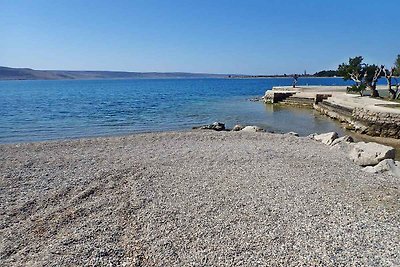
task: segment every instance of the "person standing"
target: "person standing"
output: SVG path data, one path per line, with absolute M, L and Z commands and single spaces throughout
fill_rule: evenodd
M 292 84 L 293 88 L 295 88 L 297 84 L 298 80 L 298 75 L 296 74 L 294 74 L 293 79 L 293 83 Z

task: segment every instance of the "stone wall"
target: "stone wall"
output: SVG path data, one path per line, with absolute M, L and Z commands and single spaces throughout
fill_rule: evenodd
M 364 134 L 372 136 L 388 137 L 400 139 L 400 113 L 393 113 L 373 111 L 363 108 L 357 108 L 351 109 L 338 105 L 333 104 L 328 101 L 324 101 L 314 105 L 314 109 L 323 114 L 347 124 L 346 128 Z
M 295 94 L 296 93 L 288 92 L 275 92 L 271 90 L 266 92 L 263 98 L 265 103 L 277 103 Z
M 353 120 L 357 121 L 361 123 L 366 126 L 365 133 L 369 135 L 374 136 L 390 137 L 400 139 L 400 114 L 396 113 L 379 112 L 375 111 L 367 110 L 363 108 L 354 108 L 352 115 Z

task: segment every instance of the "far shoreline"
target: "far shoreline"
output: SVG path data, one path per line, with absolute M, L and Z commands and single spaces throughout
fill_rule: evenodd
M 86 78 L 88 79 L 83 78 L 75 79 L 76 78 L 70 79 L 1 79 L 0 77 L 0 82 L 7 81 L 90 81 L 113 80 L 185 80 L 216 79 L 236 80 L 241 79 L 292 79 L 291 76 L 284 77 L 280 76 L 274 77 L 276 76 L 269 76 L 267 77 L 158 77 L 150 78 L 152 77 L 138 78 Z M 299 80 L 304 78 L 319 79 L 323 78 L 324 79 L 332 79 L 343 78 L 341 77 L 328 77 L 310 76 L 305 77 L 299 77 Z M 301 87 L 301 84 L 297 85 Z

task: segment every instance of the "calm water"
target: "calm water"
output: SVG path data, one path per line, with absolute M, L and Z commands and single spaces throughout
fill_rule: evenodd
M 266 90 L 279 85 L 291 85 L 291 79 L 175 79 L 151 80 L 76 80 L 54 81 L 0 81 L 0 143 L 36 141 L 81 137 L 86 136 L 118 135 L 127 133 L 189 129 L 195 125 L 207 124 L 217 121 L 225 122 L 229 128 L 237 124 L 258 125 L 267 129 L 280 132 L 295 131 L 303 135 L 315 132 L 335 131 L 342 132 L 339 125 L 335 122 L 319 115 L 312 110 L 276 107 L 258 102 L 249 102 L 249 98 L 263 95 Z M 311 78 L 299 80 L 299 84 L 322 85 L 345 85 L 341 78 Z

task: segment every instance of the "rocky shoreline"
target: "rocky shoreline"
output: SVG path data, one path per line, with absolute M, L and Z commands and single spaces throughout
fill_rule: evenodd
M 400 232 L 399 179 L 387 173 L 376 174 L 365 172 L 363 168 L 346 159 L 348 153 L 343 149 L 334 149 L 309 137 L 297 137 L 293 134 L 274 134 L 262 132 L 198 130 L 200 131 L 157 133 L 23 144 L 0 145 L 0 194 L 1 228 L 0 265 L 5 266 L 40 266 L 44 265 L 65 266 L 79 265 L 114 266 L 182 266 L 205 265 L 230 266 L 276 265 L 293 266 L 305 265 L 324 266 L 395 266 L 400 264 Z
M 395 161 L 396 155 L 396 151 L 394 147 L 389 146 L 373 142 L 355 142 L 351 136 L 347 135 L 340 138 L 336 132 L 328 132 L 330 133 L 315 134 L 317 133 L 307 136 L 313 139 L 329 146 L 333 149 L 340 149 L 347 153 L 347 158 L 357 164 L 364 167 L 365 171 L 373 173 L 380 173 L 387 172 L 392 175 L 396 176 L 400 178 L 400 161 Z M 227 129 L 224 123 L 218 122 L 214 122 L 213 124 L 193 127 L 194 130 L 234 131 L 249 132 L 257 133 L 255 132 L 265 132 L 265 130 L 257 126 L 248 126 L 236 125 L 231 129 Z M 299 137 L 299 134 L 295 132 L 289 132 L 285 134 Z
M 338 149 L 347 153 L 347 158 L 356 164 L 365 167 L 363 170 L 367 172 L 376 173 L 381 173 L 386 172 L 392 175 L 400 178 L 400 162 L 395 160 L 395 149 L 392 147 L 373 142 L 354 142 L 354 139 L 350 136 L 344 136 L 339 138 L 337 132 L 332 132 L 316 135 L 311 135 L 310 137 L 327 145 L 332 149 Z
M 323 102 L 314 106 L 314 108 L 322 114 L 329 116 L 331 118 L 338 120 L 347 124 L 346 128 L 361 134 L 372 136 L 400 139 L 400 114 L 391 113 L 385 112 L 373 111 L 363 108 L 345 109 L 347 108 L 335 105 L 329 105 Z

